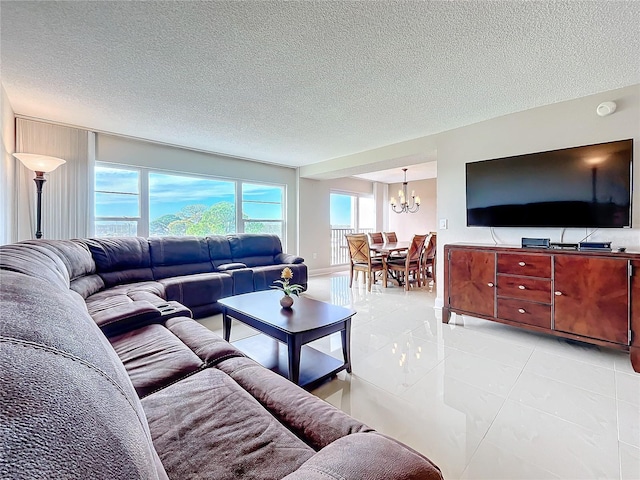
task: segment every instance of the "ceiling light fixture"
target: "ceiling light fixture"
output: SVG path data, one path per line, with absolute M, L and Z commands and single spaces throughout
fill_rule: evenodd
M 420 197 L 415 195 L 415 191 L 411 191 L 411 197 L 409 202 L 408 189 L 408 184 L 406 177 L 407 168 L 403 168 L 404 176 L 404 181 L 401 190 L 398 191 L 399 200 L 399 204 L 396 204 L 396 200 L 393 196 L 390 202 L 392 210 L 396 213 L 414 213 L 419 210 L 420 202 Z

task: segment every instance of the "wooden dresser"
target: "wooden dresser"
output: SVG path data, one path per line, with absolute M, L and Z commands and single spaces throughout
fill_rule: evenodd
M 451 312 L 473 316 L 545 333 L 630 352 L 633 369 L 640 373 L 640 273 L 640 253 L 601 252 L 527 248 L 465 244 L 450 244 L 444 246 L 444 295 L 443 322 L 448 323 Z

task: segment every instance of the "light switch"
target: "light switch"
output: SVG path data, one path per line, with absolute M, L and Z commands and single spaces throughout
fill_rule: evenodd
M 439 228 L 445 230 L 448 228 L 448 220 L 446 219 L 440 219 L 439 222 Z

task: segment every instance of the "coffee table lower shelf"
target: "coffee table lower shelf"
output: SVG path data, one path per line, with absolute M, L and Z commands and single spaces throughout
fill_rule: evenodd
M 288 350 L 286 344 L 262 334 L 251 336 L 231 343 L 248 356 L 265 367 L 283 376 L 288 379 Z M 301 349 L 300 362 L 299 385 L 309 391 L 346 368 L 345 363 L 331 356 L 319 351 L 308 345 L 303 345 Z

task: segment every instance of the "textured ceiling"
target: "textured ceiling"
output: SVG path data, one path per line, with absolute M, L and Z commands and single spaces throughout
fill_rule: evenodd
M 1 79 L 15 113 L 68 124 L 285 165 L 301 166 L 447 130 L 517 111 L 630 85 L 640 83 L 640 3 L 634 1 L 558 2 L 346 1 L 84 2 L 1 1 Z

